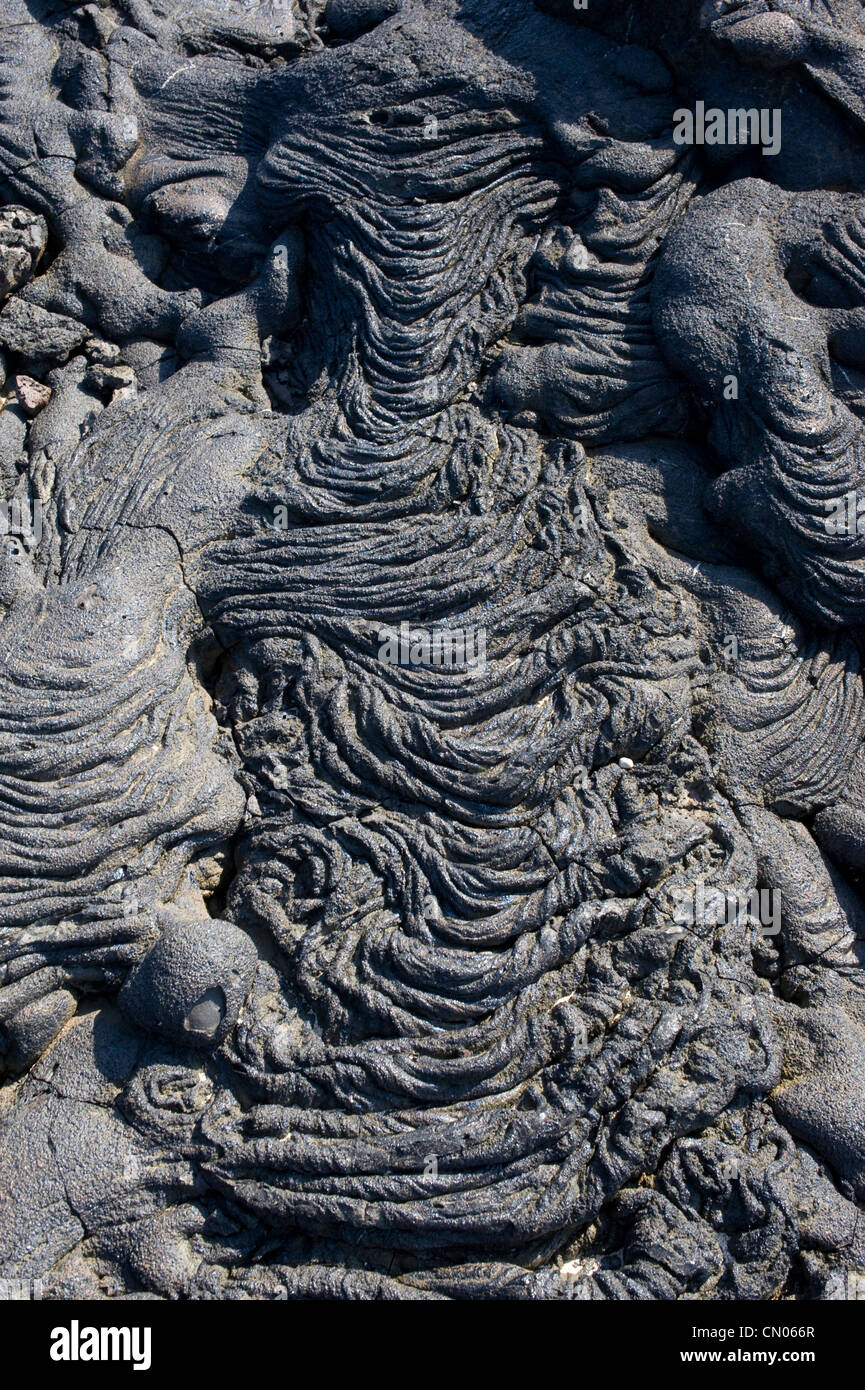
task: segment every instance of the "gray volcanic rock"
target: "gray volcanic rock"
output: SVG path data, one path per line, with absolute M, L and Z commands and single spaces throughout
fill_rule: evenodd
M 77 347 L 81 346 L 89 334 L 88 330 L 68 316 L 49 312 L 22 299 L 12 298 L 0 312 L 0 343 L 7 352 L 12 352 L 27 360 L 65 361 Z
M 865 1272 L 865 770 L 862 644 L 865 595 L 865 26 L 855 3 L 570 4 L 568 0 L 329 0 L 83 5 L 2 0 L 0 140 L 0 339 L 7 379 L 0 422 L 0 1279 L 38 1279 L 49 1298 L 279 1299 L 822 1299 Z
M 30 278 L 45 249 L 48 229 L 45 219 L 25 207 L 6 205 L 0 211 L 0 298 L 5 299 L 10 293 L 21 288 Z

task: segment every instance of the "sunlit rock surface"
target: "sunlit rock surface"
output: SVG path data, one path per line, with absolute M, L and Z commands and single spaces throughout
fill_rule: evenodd
M 520 0 L 2 1 L 0 110 L 0 542 L 0 1280 L 37 1280 L 47 1298 L 825 1299 L 865 1276 L 865 699 L 865 23 L 859 3 Z

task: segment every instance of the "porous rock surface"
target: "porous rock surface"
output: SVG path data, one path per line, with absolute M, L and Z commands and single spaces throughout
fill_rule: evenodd
M 636 0 L 261 0 L 1 0 L 0 345 L 7 373 L 0 432 L 0 1280 L 38 1280 L 44 1298 L 821 1299 L 865 1271 L 865 701 L 863 695 L 865 416 L 865 21 L 856 0 Z M 697 104 L 782 113 L 781 146 L 676 143 L 674 112 Z M 461 634 L 464 660 L 432 659 L 443 634 Z

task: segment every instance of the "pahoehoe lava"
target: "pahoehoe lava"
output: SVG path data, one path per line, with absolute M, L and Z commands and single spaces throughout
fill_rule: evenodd
M 824 1299 L 865 1268 L 865 771 L 862 671 L 865 555 L 865 22 L 854 0 L 775 0 L 571 5 L 568 0 L 99 0 L 4 0 L 0 45 L 0 1016 L 0 1279 L 37 1279 L 48 1298 Z M 726 117 L 723 137 L 682 142 L 677 116 L 697 109 Z M 781 121 L 777 150 L 760 143 L 760 112 Z

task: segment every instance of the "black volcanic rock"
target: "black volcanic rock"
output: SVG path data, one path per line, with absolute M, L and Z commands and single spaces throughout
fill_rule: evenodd
M 574 4 L 551 0 L 306 0 L 254 5 L 1 0 L 0 339 L 6 374 L 0 434 L 0 1280 L 39 1280 L 47 1298 L 819 1300 L 865 1271 L 865 902 L 862 631 L 865 614 L 865 32 L 858 3 Z

